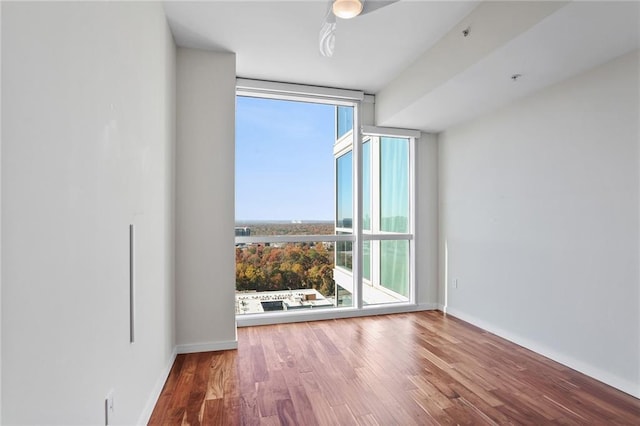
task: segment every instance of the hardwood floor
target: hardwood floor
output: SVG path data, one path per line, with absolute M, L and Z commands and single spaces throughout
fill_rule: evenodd
M 440 312 L 439 311 L 244 328 L 238 329 L 238 350 L 182 355 L 178 356 L 150 420 L 150 425 L 385 425 L 468 424 L 557 424 L 640 425 L 640 400 L 630 396 L 525 349 Z

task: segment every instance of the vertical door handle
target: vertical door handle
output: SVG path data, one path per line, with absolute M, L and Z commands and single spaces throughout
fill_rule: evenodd
M 134 257 L 135 242 L 134 225 L 130 223 L 129 228 L 129 304 L 130 326 L 130 344 L 135 342 L 135 268 L 135 255 Z

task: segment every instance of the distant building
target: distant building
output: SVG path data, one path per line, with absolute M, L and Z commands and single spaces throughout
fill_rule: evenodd
M 250 236 L 251 232 L 251 229 L 248 227 L 235 227 L 235 236 Z

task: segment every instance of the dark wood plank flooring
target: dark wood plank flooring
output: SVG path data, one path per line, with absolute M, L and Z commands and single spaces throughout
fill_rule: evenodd
M 341 425 L 513 424 L 640 425 L 640 400 L 621 392 L 539 355 L 440 312 L 427 312 L 244 328 L 238 329 L 238 350 L 192 354 L 178 356 L 150 420 L 151 425 Z

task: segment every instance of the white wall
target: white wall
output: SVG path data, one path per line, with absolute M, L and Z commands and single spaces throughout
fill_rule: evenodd
M 175 82 L 175 47 L 160 4 L 115 2 L 85 3 L 2 3 L 2 360 L 2 420 L 4 424 L 104 424 L 104 397 L 113 389 L 115 406 L 111 424 L 133 424 L 146 421 L 172 359 L 174 343 L 173 280 L 173 165 Z M 128 224 L 136 224 L 137 341 L 129 344 Z
M 433 309 L 438 308 L 438 179 L 438 148 L 436 135 L 422 133 L 421 138 L 416 141 L 416 222 L 415 240 L 416 260 L 416 301 L 422 308 Z
M 0 102 L 0 425 L 2 422 L 2 199 L 1 195 L 2 181 L 1 182 L 2 170 L 1 166 L 2 164 L 2 102 Z M 2 39 L 2 32 L 0 27 L 0 51 L 1 53 Z M 2 21 L 2 7 L 0 3 L 0 26 Z M 0 99 L 2 99 L 2 85 L 0 84 Z M 0 82 L 2 79 L 2 70 L 0 65 Z
M 441 294 L 449 312 L 575 368 L 632 394 L 640 397 L 639 192 L 639 57 L 637 51 L 554 86 L 489 115 L 439 134 L 441 218 L 441 276 L 448 275 L 448 287 L 442 281 Z M 457 278 L 458 288 L 451 286 Z
M 176 183 L 176 325 L 178 352 L 188 352 L 236 348 L 235 311 L 234 191 L 235 127 L 235 55 L 230 53 L 217 53 L 178 47 L 177 60 L 177 138 Z

